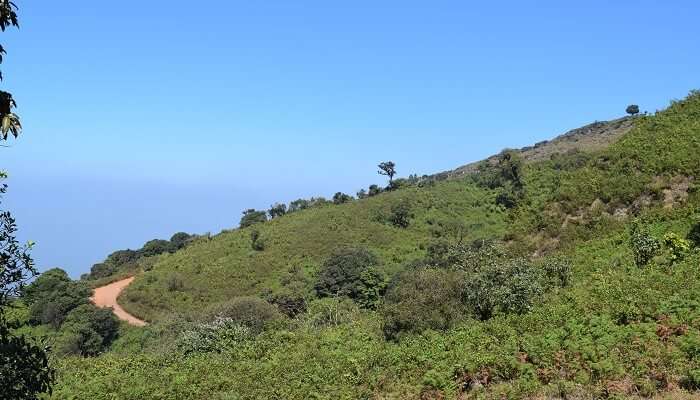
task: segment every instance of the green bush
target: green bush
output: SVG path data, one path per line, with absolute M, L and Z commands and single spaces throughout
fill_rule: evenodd
M 696 247 L 700 247 L 700 222 L 696 222 L 691 228 L 687 236 L 687 239 Z
M 254 209 L 248 209 L 243 212 L 243 215 L 240 221 L 240 228 L 245 228 L 249 226 L 267 221 L 267 215 L 265 211 L 258 211 Z
M 193 329 L 183 332 L 177 340 L 177 349 L 185 355 L 191 355 L 197 353 L 209 353 L 216 352 L 220 353 L 225 351 L 234 349 L 246 341 L 254 337 L 252 329 L 230 318 L 222 317 L 217 317 L 211 322 L 201 323 L 196 325 Z
M 338 193 L 335 193 L 332 199 L 333 204 L 337 205 L 342 204 L 349 202 L 353 200 L 353 196 L 340 192 L 336 192 Z
M 280 319 L 282 316 L 275 306 L 260 298 L 249 296 L 235 297 L 232 300 L 222 303 L 213 306 L 205 312 L 206 319 L 214 320 L 218 318 L 229 319 L 233 322 L 247 327 L 254 333 L 259 333 L 264 329 L 266 324 L 272 321 Z
M 403 273 L 393 281 L 388 290 L 380 310 L 382 318 L 384 335 L 388 339 L 396 339 L 408 333 L 419 333 L 429 329 L 434 330 L 447 330 L 468 315 L 468 311 L 462 302 L 462 287 L 463 277 L 462 273 L 440 269 L 421 269 Z
M 352 301 L 346 298 L 330 297 L 332 298 L 324 298 L 315 300 L 309 303 L 307 312 L 304 315 L 304 320 L 307 325 L 314 328 L 334 327 L 354 321 L 359 312 L 357 305 Z
M 29 319 L 32 324 L 47 324 L 56 329 L 61 326 L 68 314 L 78 306 L 88 303 L 91 292 L 89 288 L 81 282 L 72 281 L 64 270 L 56 268 L 47 271 L 25 288 L 23 295 L 24 301 L 30 306 Z
M 474 272 L 466 275 L 465 279 L 464 298 L 466 303 L 481 320 L 487 320 L 497 313 L 524 313 L 531 309 L 535 301 L 544 291 L 540 269 L 536 268 L 524 259 L 512 259 L 514 260 L 488 262 L 482 265 Z
M 669 232 L 664 235 L 663 239 L 663 243 L 670 253 L 669 258 L 672 264 L 680 261 L 684 259 L 688 252 L 690 251 L 691 245 L 690 241 L 682 238 L 678 235 L 672 232 Z
M 411 212 L 411 206 L 409 201 L 403 199 L 391 205 L 391 211 L 389 217 L 389 222 L 396 227 L 401 228 L 406 228 L 410 225 L 410 221 L 413 216 Z
M 167 240 L 158 239 L 154 239 L 147 242 L 140 251 L 141 255 L 144 257 L 159 255 L 165 253 L 171 253 L 176 251 L 177 249 L 174 244 Z
M 645 227 L 642 227 L 638 221 L 634 221 L 630 227 L 629 240 L 629 245 L 633 253 L 635 264 L 639 267 L 647 265 L 652 259 L 655 256 L 660 252 L 661 246 L 658 240 L 651 235 Z
M 362 248 L 344 248 L 334 252 L 323 264 L 316 283 L 314 287 L 319 297 L 347 296 L 365 307 L 375 304 L 383 290 L 384 282 L 383 276 L 376 268 L 379 262 L 377 257 L 366 249 Z
M 265 242 L 260 237 L 260 233 L 257 229 L 253 229 L 250 234 L 251 240 L 251 248 L 256 251 L 263 251 L 265 248 Z
M 549 283 L 555 286 L 566 287 L 570 284 L 572 273 L 572 265 L 569 260 L 561 257 L 547 258 L 541 265 L 545 275 Z
M 110 308 L 98 308 L 91 304 L 84 304 L 74 309 L 67 317 L 61 329 L 59 351 L 64 354 L 72 354 L 86 356 L 94 356 L 107 349 L 117 336 L 119 327 L 119 322 Z

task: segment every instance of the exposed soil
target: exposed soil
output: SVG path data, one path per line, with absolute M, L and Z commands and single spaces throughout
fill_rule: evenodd
M 134 279 L 134 277 L 130 277 L 95 289 L 91 298 L 91 300 L 97 307 L 111 307 L 115 315 L 120 319 L 134 326 L 146 326 L 146 322 L 126 312 L 117 302 L 117 298 L 124 288 L 126 288 Z

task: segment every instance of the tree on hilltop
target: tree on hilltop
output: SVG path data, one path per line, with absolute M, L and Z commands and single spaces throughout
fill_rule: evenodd
M 396 172 L 395 167 L 395 163 L 391 161 L 386 161 L 388 162 L 383 162 L 378 165 L 379 170 L 378 174 L 386 176 L 388 176 L 390 181 L 390 187 L 393 182 L 393 177 L 395 176 Z
M 630 105 L 626 108 L 626 113 L 631 114 L 629 115 L 633 116 L 639 113 L 639 106 L 634 104 Z

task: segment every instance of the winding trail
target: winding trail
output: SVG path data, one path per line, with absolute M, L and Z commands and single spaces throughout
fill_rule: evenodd
M 111 307 L 115 315 L 120 319 L 134 326 L 144 326 L 148 324 L 146 322 L 126 312 L 117 302 L 117 298 L 124 288 L 126 288 L 134 279 L 134 277 L 124 279 L 114 282 L 108 285 L 97 288 L 94 290 L 93 295 L 90 299 L 97 307 Z

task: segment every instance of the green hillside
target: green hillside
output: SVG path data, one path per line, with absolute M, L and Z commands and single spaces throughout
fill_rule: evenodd
M 607 147 L 554 153 L 547 159 L 522 162 L 517 153 L 506 152 L 453 179 L 419 179 L 374 196 L 337 205 L 329 204 L 283 215 L 267 222 L 192 240 L 178 250 L 143 255 L 127 267 L 110 269 L 111 274 L 137 273 L 135 282 L 120 296 L 126 310 L 151 322 L 146 328 L 120 327 L 118 338 L 98 357 L 56 356 L 59 378 L 52 399 L 313 399 L 626 398 L 692 398 L 700 394 L 700 201 L 695 179 L 700 174 L 700 93 L 694 92 L 655 115 L 633 117 L 633 127 Z M 52 330 L 42 324 L 36 334 Z
M 161 256 L 150 270 L 140 275 L 122 296 L 123 304 L 129 311 L 148 320 L 156 320 L 169 312 L 197 312 L 203 306 L 228 299 L 233 296 L 274 294 L 280 287 L 279 278 L 291 268 L 300 267 L 309 275 L 313 275 L 322 261 L 337 248 L 343 246 L 363 246 L 375 252 L 382 261 L 382 269 L 388 276 L 401 269 L 403 264 L 423 256 L 426 248 L 435 237 L 458 234 L 450 232 L 460 228 L 466 241 L 503 236 L 506 227 L 504 210 L 494 203 L 495 191 L 480 188 L 462 181 L 452 181 L 388 192 L 366 199 L 339 205 L 327 205 L 286 215 L 256 226 L 222 233 L 209 239 L 201 239 L 191 245 L 184 251 Z M 396 227 L 389 221 L 392 205 L 406 203 L 412 214 L 408 228 Z M 265 247 L 263 251 L 254 251 L 251 246 L 251 230 L 258 230 Z M 167 289 L 175 281 L 183 284 L 175 290 Z

